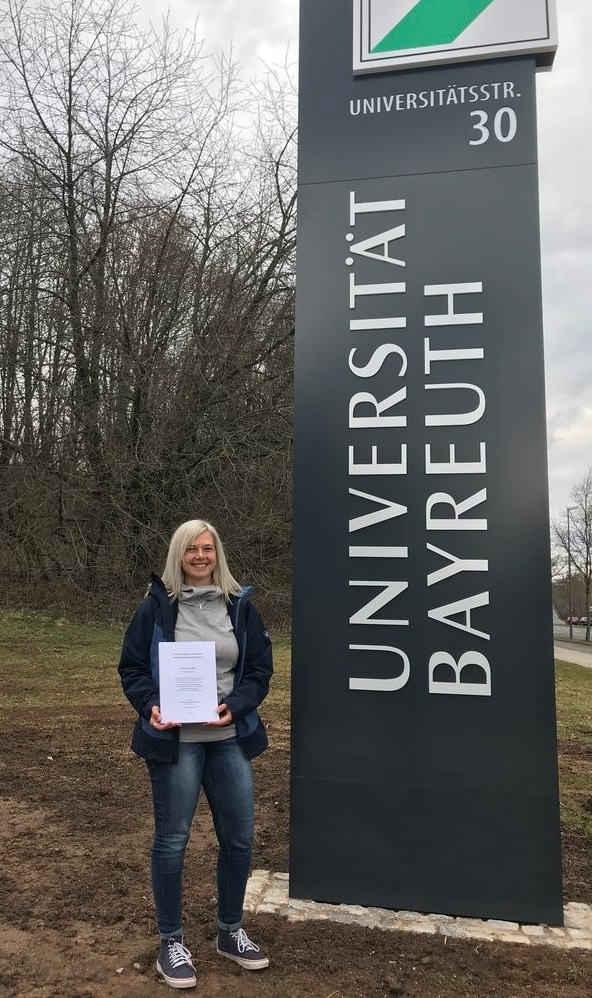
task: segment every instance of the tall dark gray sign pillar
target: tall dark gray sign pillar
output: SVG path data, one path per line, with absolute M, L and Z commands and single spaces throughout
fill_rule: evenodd
M 293 714 L 290 892 L 295 897 L 511 920 L 562 922 L 562 907 L 555 728 L 535 117 L 535 55 L 355 76 L 352 71 L 353 8 L 342 0 L 302 0 L 299 225 L 297 307 L 294 547 Z

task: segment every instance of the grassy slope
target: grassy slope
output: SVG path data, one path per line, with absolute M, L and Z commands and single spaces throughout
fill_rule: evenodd
M 588 834 L 592 842 L 592 669 L 563 662 L 556 662 L 557 718 L 558 735 L 561 753 L 560 775 L 561 779 L 561 812 L 563 826 Z
M 122 636 L 122 627 L 82 624 L 41 613 L 0 611 L 0 704 L 4 718 L 10 718 L 13 708 L 23 708 L 38 711 L 48 704 L 67 713 L 78 706 L 111 707 L 125 702 L 116 671 Z M 590 761 L 592 754 L 592 670 L 558 661 L 556 670 L 558 731 L 562 752 L 561 782 L 562 820 L 564 825 L 589 835 L 592 843 L 592 784 Z M 289 675 L 290 645 L 286 637 L 274 641 L 275 675 L 272 691 L 265 705 L 265 719 L 287 736 L 289 721 Z

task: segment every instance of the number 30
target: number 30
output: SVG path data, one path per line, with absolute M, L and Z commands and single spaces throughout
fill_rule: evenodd
M 516 135 L 518 126 L 516 112 L 511 108 L 503 108 L 497 111 L 493 120 L 493 128 L 496 139 L 503 143 L 511 142 Z M 471 112 L 470 118 L 477 119 L 473 124 L 473 129 L 479 133 L 479 137 L 469 141 L 470 145 L 475 146 L 485 144 L 490 139 L 489 116 L 485 111 L 480 110 Z

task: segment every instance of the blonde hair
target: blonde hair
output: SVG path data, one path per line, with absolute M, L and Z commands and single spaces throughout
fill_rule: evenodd
M 183 556 L 194 540 L 205 531 L 209 531 L 213 537 L 216 554 L 216 564 L 213 571 L 213 584 L 219 586 L 227 600 L 232 595 L 238 594 L 242 588 L 230 572 L 227 563 L 221 540 L 214 526 L 205 520 L 197 519 L 185 522 L 178 527 L 171 538 L 162 579 L 170 597 L 178 599 L 184 580 L 181 564 Z

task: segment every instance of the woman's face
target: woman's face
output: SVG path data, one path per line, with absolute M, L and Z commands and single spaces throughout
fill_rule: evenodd
M 181 563 L 185 584 L 193 586 L 206 586 L 213 584 L 213 571 L 216 564 L 216 551 L 213 537 L 210 531 L 206 530 L 197 536 L 184 553 Z

